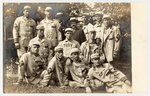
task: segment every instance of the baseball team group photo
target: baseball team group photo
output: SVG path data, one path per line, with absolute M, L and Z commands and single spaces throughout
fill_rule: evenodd
M 100 3 L 84 3 L 82 2 L 74 3 L 69 3 L 3 3 L 3 92 L 6 93 L 132 93 L 132 70 L 131 37 L 131 3 L 110 3 L 106 2 Z

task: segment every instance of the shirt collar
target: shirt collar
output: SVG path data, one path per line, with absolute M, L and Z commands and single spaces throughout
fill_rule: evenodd
M 42 39 L 41 39 L 37 36 L 35 37 L 37 41 L 38 40 L 40 42 L 44 42 L 45 41 L 45 37 Z
M 71 41 L 72 41 L 72 39 L 70 40 L 65 39 L 64 41 L 66 42 Z
M 44 22 L 50 22 L 53 23 L 54 21 L 53 19 L 48 19 L 46 20 L 46 18 L 44 19 Z M 47 20 L 49 20 L 47 21 Z

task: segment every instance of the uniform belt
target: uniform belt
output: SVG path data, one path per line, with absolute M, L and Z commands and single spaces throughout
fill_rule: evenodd
M 115 38 L 109 38 L 109 40 L 113 40 Z

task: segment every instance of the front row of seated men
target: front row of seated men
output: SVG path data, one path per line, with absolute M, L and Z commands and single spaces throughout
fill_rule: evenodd
M 38 41 L 33 41 L 33 42 L 29 44 L 29 51 L 30 52 L 24 53 L 20 59 L 19 70 L 19 75 L 18 82 L 15 84 L 22 84 L 24 80 L 28 83 L 31 84 L 36 85 L 39 87 L 43 87 L 55 85 L 60 86 L 61 88 L 69 86 L 72 87 L 84 87 L 86 90 L 86 92 L 91 92 L 97 87 L 105 86 L 106 92 L 115 93 L 123 93 L 121 92 L 127 93 L 131 92 L 131 86 L 130 82 L 124 74 L 120 71 L 116 69 L 109 63 L 104 63 L 104 60 L 101 60 L 99 54 L 95 53 L 94 52 L 91 56 L 91 66 L 84 64 L 84 62 L 80 57 L 80 50 L 77 48 L 72 48 L 70 52 L 70 57 L 64 57 L 63 52 L 63 48 L 60 46 L 55 47 L 54 51 L 55 53 L 54 57 L 49 62 L 47 67 L 46 68 L 41 57 L 39 54 L 39 49 L 40 45 Z

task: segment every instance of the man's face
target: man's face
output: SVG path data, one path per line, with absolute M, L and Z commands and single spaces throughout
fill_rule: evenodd
M 79 53 L 77 52 L 75 52 L 71 54 L 72 59 L 76 61 L 77 61 L 79 57 Z
M 101 39 L 100 38 L 96 38 L 96 42 L 99 46 L 101 43 Z
M 44 29 L 40 29 L 39 31 L 38 29 L 38 36 L 40 37 L 44 37 Z
M 37 54 L 39 51 L 39 45 L 32 45 L 31 48 L 31 52 Z
M 99 66 L 100 64 L 100 58 L 94 58 L 93 60 L 92 58 L 92 62 L 95 66 Z
M 63 50 L 60 50 L 55 53 L 56 57 L 60 58 L 60 60 L 63 56 Z
M 96 15 L 95 18 L 96 21 L 100 21 L 100 16 Z
M 72 32 L 67 32 L 65 33 L 66 39 L 70 40 L 72 37 Z
M 50 10 L 46 10 L 45 13 L 46 17 L 49 17 L 47 18 L 51 17 L 51 13 L 52 13 Z
M 90 37 L 88 38 L 94 40 L 96 35 L 97 34 L 93 31 L 94 32 L 89 32 L 88 36 Z
M 77 25 L 78 28 L 81 29 L 83 28 L 83 22 L 79 22 Z
M 76 29 L 77 23 L 74 21 L 73 20 L 70 24 L 71 28 Z
M 109 20 L 105 18 L 104 20 L 103 18 L 103 24 L 107 27 L 109 24 Z
M 27 10 L 27 9 L 23 11 L 24 16 L 28 18 L 30 13 L 30 10 Z

